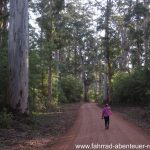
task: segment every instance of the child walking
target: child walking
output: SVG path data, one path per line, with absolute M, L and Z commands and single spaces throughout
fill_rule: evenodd
M 112 114 L 110 106 L 107 104 L 106 104 L 102 111 L 102 119 L 106 120 L 105 121 L 105 129 L 109 129 L 110 115 Z

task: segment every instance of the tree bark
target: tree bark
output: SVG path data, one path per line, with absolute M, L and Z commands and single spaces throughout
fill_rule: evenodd
M 28 109 L 28 67 L 29 69 L 28 62 L 28 0 L 20 1 L 22 0 L 10 0 L 10 18 L 9 37 L 8 59 L 9 63 L 9 90 L 8 94 L 10 105 L 12 108 L 20 113 L 27 113 Z
M 40 34 L 40 57 L 41 57 L 41 68 L 43 69 L 41 70 L 41 94 L 42 94 L 42 96 L 44 96 L 44 45 L 43 45 L 43 26 L 41 26 L 41 34 Z M 42 23 L 43 23 L 43 17 L 42 17 Z M 43 16 L 43 15 L 42 15 Z
M 75 38 L 74 52 L 74 74 L 77 79 L 77 42 Z
M 108 77 L 106 73 L 104 73 L 103 76 L 103 98 L 106 103 L 109 99 L 108 90 L 108 82 L 107 84 L 108 80 Z
M 111 12 L 111 0 L 107 0 L 106 14 L 105 23 L 105 51 L 106 67 L 106 73 L 108 77 L 108 94 L 107 98 L 108 97 L 107 101 L 109 102 L 111 101 L 112 89 L 111 81 L 112 75 L 112 71 L 110 57 L 110 44 L 109 39 L 110 41 L 109 32 L 109 24 Z
M 122 63 L 120 63 L 121 69 L 120 67 L 121 71 L 127 71 L 128 70 L 127 67 L 128 57 L 129 49 L 127 35 L 127 28 L 126 27 L 122 27 L 121 32 L 122 42 L 121 43 L 121 47 L 123 51 L 122 50 L 121 58 L 120 62 Z
M 87 98 L 88 100 L 87 96 L 88 90 L 86 83 L 85 70 L 84 61 L 84 57 L 82 53 L 82 49 L 80 46 L 79 50 L 80 56 L 81 66 L 81 70 L 82 82 L 83 90 L 83 94 L 84 98 L 83 96 L 84 101 L 88 101 Z
M 48 98 L 49 104 L 51 104 L 52 96 L 52 58 L 50 53 L 50 55 L 48 65 Z
M 145 57 L 145 68 L 148 69 L 148 56 L 149 58 L 148 54 L 149 46 L 148 39 L 149 41 L 148 28 L 148 12 L 147 12 L 144 17 L 144 43 Z M 149 9 L 147 8 L 148 4 L 148 1 L 146 0 L 144 0 L 144 4 L 145 8 Z
M 137 48 L 137 56 L 136 54 L 137 60 L 137 66 L 136 67 L 140 69 L 142 64 L 141 63 L 141 55 L 142 51 L 141 53 L 142 47 L 141 48 L 140 38 L 141 38 L 139 34 L 140 33 L 136 34 L 138 35 L 137 38 L 136 42 Z M 138 14 L 136 16 L 136 32 L 140 32 L 139 31 L 140 29 L 140 25 L 139 22 L 140 18 Z M 139 0 L 136 0 L 136 6 L 139 2 Z
M 49 51 L 48 64 L 48 99 L 50 105 L 52 101 L 52 50 L 50 47 Z M 53 1 L 52 0 L 48 1 L 50 2 L 49 6 L 50 8 L 49 12 L 50 18 L 50 27 L 48 32 L 47 30 L 48 34 L 47 39 L 49 39 L 48 41 L 51 45 L 52 39 L 52 35 L 53 37 L 52 33 L 53 27 L 52 20 L 53 22 L 53 7 L 52 9 Z

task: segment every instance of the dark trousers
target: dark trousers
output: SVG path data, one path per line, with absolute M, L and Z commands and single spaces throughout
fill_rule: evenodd
M 109 128 L 109 115 L 108 117 L 104 117 L 105 123 L 105 128 Z

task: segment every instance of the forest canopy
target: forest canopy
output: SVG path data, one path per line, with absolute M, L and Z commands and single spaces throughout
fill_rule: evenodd
M 25 113 L 45 109 L 53 105 L 58 105 L 63 103 L 67 103 L 83 101 L 87 102 L 92 100 L 101 102 L 106 101 L 111 103 L 140 104 L 149 104 L 150 92 L 150 32 L 150 0 L 104 0 L 106 1 L 97 0 L 24 0 L 24 2 L 16 0 L 1 0 L 0 5 L 0 95 L 0 99 L 1 107 L 7 107 L 21 113 Z

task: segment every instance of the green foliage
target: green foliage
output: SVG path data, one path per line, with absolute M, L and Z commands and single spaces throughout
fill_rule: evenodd
M 135 5 L 133 11 L 133 15 L 143 16 L 147 15 L 145 14 L 148 13 L 148 9 L 144 7 L 146 6 L 143 5 L 143 3 L 139 3 Z
M 0 59 L 1 57 L 0 62 L 0 102 L 4 103 L 3 102 L 3 100 L 6 99 L 6 94 L 8 82 L 8 63 L 7 48 L 7 40 L 6 42 L 7 38 L 7 33 L 3 33 L 3 38 L 2 45 L 0 45 L 1 50 L 0 51 Z
M 29 74 L 30 80 L 29 84 L 30 88 L 29 93 L 29 105 L 31 110 L 34 111 L 38 110 L 45 109 L 46 105 L 47 88 L 47 82 L 46 78 L 47 74 L 45 70 L 46 70 L 45 65 L 43 61 L 40 56 L 40 52 L 35 50 L 31 50 L 29 56 L 30 69 Z
M 149 103 L 150 93 L 150 86 L 149 82 L 146 82 L 149 80 L 150 72 L 148 71 L 135 71 L 130 74 L 121 72 L 117 73 L 113 76 L 113 101 L 116 102 L 127 104 L 147 104 Z
M 101 96 L 97 90 L 97 88 L 93 86 L 96 86 L 94 85 L 92 86 L 90 86 L 88 92 L 88 98 L 90 101 L 95 102 L 102 101 Z
M 76 102 L 80 101 L 81 98 L 82 90 L 81 84 L 78 79 L 77 79 L 71 75 L 69 75 L 67 76 L 62 78 L 60 82 L 60 87 L 59 102 L 61 103 L 65 103 Z
M 89 90 L 88 95 L 89 99 L 93 101 L 93 100 L 97 100 L 97 95 L 94 90 L 90 89 L 92 90 Z
M 102 93 L 101 95 L 99 95 L 96 102 L 100 105 L 102 105 L 104 102 Z
M 1 113 L 0 111 L 0 127 L 5 128 L 7 128 L 11 126 L 12 120 L 13 115 L 11 113 L 7 112 L 6 108 L 5 107 Z

